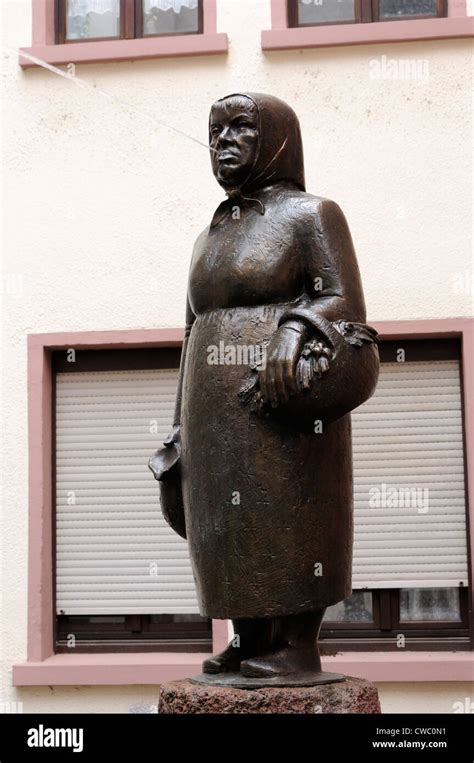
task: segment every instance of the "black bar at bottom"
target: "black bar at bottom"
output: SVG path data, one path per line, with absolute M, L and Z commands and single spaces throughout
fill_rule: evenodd
M 441 760 L 471 763 L 474 759 L 474 726 L 471 706 L 464 712 L 450 714 L 408 715 L 397 714 L 371 715 L 252 715 L 219 715 L 99 714 L 91 715 L 69 714 L 0 714 L 0 763 L 14 763 L 32 760 L 83 761 L 121 760 L 174 760 L 176 756 L 201 754 L 212 760 L 236 752 L 250 761 L 260 750 L 267 756 L 274 751 L 292 759 L 302 756 L 318 763 L 323 754 L 337 760 L 379 760 L 410 758 L 422 761 Z

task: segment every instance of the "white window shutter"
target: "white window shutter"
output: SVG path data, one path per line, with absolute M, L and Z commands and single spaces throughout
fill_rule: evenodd
M 463 585 L 468 583 L 462 413 L 459 363 L 455 361 L 381 363 L 380 379 L 375 395 L 353 415 L 353 441 L 355 508 L 355 531 L 353 577 L 353 588 L 448 587 Z
M 167 526 L 159 507 L 159 488 L 147 466 L 148 459 L 170 431 L 174 409 L 178 370 L 159 370 L 58 373 L 56 379 L 56 590 L 57 612 L 71 615 L 90 614 L 132 614 L 199 613 L 186 543 Z

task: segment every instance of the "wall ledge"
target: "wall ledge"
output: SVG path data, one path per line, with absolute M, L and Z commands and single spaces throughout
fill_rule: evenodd
M 90 685 L 158 685 L 164 682 L 188 678 L 201 672 L 201 664 L 210 654 L 201 653 L 95 653 L 93 654 L 57 654 L 47 658 L 43 661 L 30 661 L 13 665 L 13 686 L 70 685 L 77 686 Z
M 41 661 L 30 661 L 13 665 L 13 686 L 51 686 L 68 685 L 72 686 L 97 685 L 158 685 L 164 682 L 188 678 L 200 672 L 201 664 L 208 654 L 192 653 L 107 653 L 103 654 L 58 654 Z M 407 682 L 474 681 L 474 652 L 366 652 L 348 652 L 323 658 L 323 669 L 377 682 Z
M 333 672 L 341 672 L 345 674 L 375 682 L 409 682 L 474 681 L 474 652 L 470 651 L 444 652 L 424 652 L 420 651 L 404 652 L 400 651 L 394 652 L 349 652 L 323 658 L 323 669 Z
M 96 63 L 107 63 L 173 57 L 226 54 L 228 50 L 228 38 L 226 33 L 205 33 L 192 35 L 179 35 L 164 37 L 155 37 L 119 40 L 82 42 L 78 43 L 34 45 L 30 47 L 20 49 L 19 63 L 22 68 L 39 66 L 22 55 L 22 51 L 49 64 L 58 65 Z
M 261 42 L 264 51 L 357 45 L 443 39 L 450 38 L 468 38 L 474 36 L 474 17 L 450 17 L 431 19 L 330 25 L 294 28 L 276 28 L 262 31 Z

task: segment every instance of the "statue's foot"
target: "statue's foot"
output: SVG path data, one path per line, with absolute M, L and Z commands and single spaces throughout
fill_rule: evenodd
M 238 672 L 240 668 L 240 664 L 242 657 L 241 647 L 233 646 L 232 641 L 222 652 L 211 656 L 202 663 L 202 667 L 203 673 L 215 674 L 225 672 Z
M 274 621 L 271 617 L 266 619 L 237 619 L 232 621 L 235 634 L 234 638 L 222 652 L 205 660 L 202 665 L 203 673 L 214 674 L 229 672 L 239 672 L 241 661 L 269 651 L 274 641 Z
M 297 647 L 287 646 L 274 652 L 244 660 L 240 664 L 240 671 L 245 677 L 254 678 L 269 678 L 281 676 L 285 676 L 296 673 L 321 672 L 321 665 L 319 656 L 313 645 L 306 647 Z

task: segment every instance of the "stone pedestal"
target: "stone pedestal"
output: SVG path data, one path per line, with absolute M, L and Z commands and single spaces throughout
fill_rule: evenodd
M 211 687 L 192 683 L 188 680 L 167 683 L 161 687 L 158 708 L 160 714 L 276 714 L 280 713 L 303 714 L 331 713 L 336 714 L 377 714 L 381 712 L 377 689 L 374 685 L 363 679 L 347 677 L 342 682 L 309 687 L 299 687 L 244 689 L 221 687 Z

